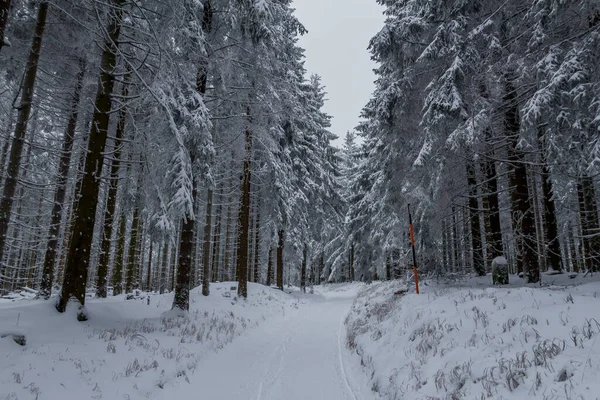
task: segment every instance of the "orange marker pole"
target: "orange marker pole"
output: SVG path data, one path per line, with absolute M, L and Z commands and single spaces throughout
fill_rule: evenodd
M 413 261 L 413 269 L 416 287 L 416 293 L 419 294 L 419 281 L 417 269 L 416 255 L 415 246 L 415 240 L 413 227 L 412 218 L 410 210 L 410 204 L 408 204 L 409 224 L 411 242 Z

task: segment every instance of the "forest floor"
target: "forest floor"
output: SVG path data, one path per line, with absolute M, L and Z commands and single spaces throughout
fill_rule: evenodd
M 369 390 L 362 394 L 368 383 L 360 368 L 345 368 L 344 364 L 356 364 L 357 360 L 345 360 L 352 355 L 345 347 L 345 330 L 343 324 L 361 284 L 329 285 L 315 288 L 315 294 L 302 294 L 295 288 L 286 288 L 286 293 L 260 285 L 249 284 L 249 300 L 237 299 L 232 287 L 235 283 L 211 284 L 211 296 L 203 298 L 198 287 L 191 292 L 191 311 L 187 317 L 169 311 L 173 294 L 150 295 L 149 302 L 145 294 L 129 301 L 123 296 L 87 300 L 86 305 L 89 321 L 76 322 L 74 305 L 61 315 L 53 307 L 54 301 L 33 300 L 26 292 L 11 299 L 0 299 L 0 334 L 23 335 L 27 341 L 25 346 L 16 345 L 11 336 L 0 338 L 0 400 L 162 399 L 271 399 L 276 400 L 291 399 L 355 400 L 369 397 Z M 351 379 L 348 373 L 356 373 Z
M 421 286 L 421 295 L 415 295 L 412 283 L 409 288 L 396 281 L 375 283 L 360 291 L 347 319 L 348 345 L 361 364 L 372 390 L 385 399 L 436 400 L 485 399 L 600 400 L 600 276 L 574 277 L 564 274 L 551 276 L 543 275 L 543 285 L 525 285 L 517 276 L 511 276 L 511 284 L 506 287 L 490 287 L 491 276 L 448 282 L 425 281 Z M 410 289 L 404 293 L 394 294 L 401 289 Z
M 191 291 L 191 311 L 186 317 L 169 311 L 173 294 L 141 296 L 128 300 L 123 296 L 88 300 L 87 311 L 90 319 L 82 323 L 75 320 L 75 306 L 62 315 L 55 312 L 52 302 L 33 300 L 25 293 L 12 299 L 0 299 L 0 334 L 24 335 L 28 344 L 20 347 L 10 336 L 0 339 L 0 400 L 108 399 L 295 400 L 315 399 L 332 400 L 438 400 L 481 399 L 600 400 L 600 277 L 562 276 L 544 276 L 544 287 L 528 286 L 512 275 L 509 287 L 489 288 L 489 277 L 447 282 L 424 281 L 419 295 L 408 292 L 393 294 L 407 286 L 401 281 L 316 286 L 313 293 L 302 294 L 297 288 L 286 288 L 286 292 L 250 283 L 248 300 L 237 299 L 232 283 L 212 284 L 209 298 L 201 296 L 199 287 Z

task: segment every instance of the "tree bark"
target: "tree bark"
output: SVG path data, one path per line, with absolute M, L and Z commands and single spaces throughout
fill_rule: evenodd
M 139 223 L 139 206 L 136 204 L 134 211 L 132 220 L 132 224 L 130 234 L 130 238 L 127 262 L 125 293 L 127 294 L 132 292 L 137 282 L 135 281 L 136 273 L 138 269 L 137 256 L 137 246 Z
M 154 281 L 152 278 L 153 269 L 152 268 L 153 245 L 153 241 L 151 240 L 150 240 L 150 244 L 148 261 L 147 272 L 146 291 L 151 292 L 152 292 Z
M 600 270 L 600 222 L 598 219 L 598 210 L 596 196 L 593 179 L 588 176 L 582 176 L 578 189 L 582 227 L 582 232 L 586 265 L 589 271 L 596 272 Z
M 100 72 L 100 81 L 95 101 L 95 107 L 90 134 L 81 192 L 81 196 L 77 199 L 74 226 L 74 233 L 69 248 L 61 296 L 57 306 L 58 312 L 65 312 L 68 300 L 73 296 L 80 302 L 82 307 L 85 303 L 85 293 L 89 263 L 91 246 L 94 230 L 100 181 L 111 108 L 111 96 L 113 92 L 115 78 L 114 71 L 116 64 L 116 51 L 121 28 L 122 8 L 122 0 L 113 0 L 114 8 L 109 16 L 110 21 L 107 29 L 108 35 L 103 46 L 103 51 Z
M 467 159 L 466 163 L 468 184 L 469 188 L 469 205 L 470 227 L 471 232 L 472 256 L 473 267 L 478 276 L 483 276 L 486 274 L 481 236 L 480 217 L 477 195 L 477 180 L 476 171 L 474 163 L 471 159 Z
M 248 124 L 245 131 L 246 141 L 245 158 L 243 166 L 243 175 L 240 202 L 238 225 L 239 229 L 238 234 L 238 247 L 236 261 L 236 265 L 238 284 L 238 295 L 247 299 L 248 261 L 250 216 L 251 171 L 252 151 L 252 145 L 253 137 L 250 125 L 252 121 L 250 107 L 248 105 L 247 112 Z
M 0 52 L 5 44 L 5 29 L 7 25 L 8 21 L 11 0 L 0 0 Z
M 217 199 L 218 203 L 215 219 L 215 225 L 213 237 L 212 263 L 211 268 L 212 274 L 212 278 L 213 282 L 219 281 L 223 278 L 220 275 L 220 258 L 221 230 L 222 220 L 221 216 L 222 212 L 223 190 L 221 187 L 220 194 Z
M 303 249 L 303 255 L 301 267 L 300 288 L 302 292 L 306 293 L 306 284 L 307 262 L 307 245 L 305 242 Z
M 276 284 L 279 289 L 283 291 L 284 290 L 283 285 L 283 272 L 284 268 L 283 263 L 283 255 L 285 240 L 285 230 L 279 230 L 278 233 L 277 261 L 277 269 Z
M 255 228 L 254 235 L 255 233 L 254 244 L 254 259 L 253 278 L 253 282 L 258 283 L 260 279 L 260 270 L 259 265 L 260 257 L 259 259 L 260 239 L 260 199 L 257 199 L 256 209 Z
M 71 103 L 70 117 L 63 138 L 62 152 L 58 168 L 57 187 L 54 197 L 50 226 L 43 267 L 42 278 L 39 295 L 46 299 L 50 298 L 54 276 L 54 270 L 60 225 L 62 219 L 67 182 L 69 171 L 78 115 L 78 110 L 85 71 L 85 61 L 81 58 L 79 72 L 77 76 L 76 84 Z
M 189 215 L 183 222 L 182 226 L 181 235 L 179 242 L 179 257 L 177 267 L 175 289 L 175 294 L 172 309 L 178 308 L 185 311 L 189 311 L 189 293 L 191 284 L 192 260 L 192 254 L 194 243 L 194 227 L 195 223 L 193 215 Z M 197 196 L 196 180 L 192 179 L 193 190 L 192 191 L 192 200 L 195 205 Z
M 21 163 L 21 158 L 33 101 L 37 73 L 42 44 L 42 40 L 46 24 L 48 5 L 48 1 L 42 1 L 39 6 L 34 34 L 23 80 L 23 86 L 15 131 L 8 162 L 7 174 L 2 197 L 0 201 L 0 261 L 3 259 L 9 222 Z
M 543 210 L 545 225 L 545 245 L 546 259 L 550 268 L 556 271 L 561 270 L 562 255 L 558 232 L 558 227 L 555 203 L 553 197 L 553 185 L 551 180 L 550 169 L 548 165 L 546 136 L 544 131 L 543 126 L 538 126 L 538 138 L 540 143 L 541 153 L 542 171 L 541 175 L 542 181 Z
M 212 217 L 213 188 L 207 190 L 207 201 L 205 221 L 203 240 L 203 267 L 202 290 L 202 294 L 207 297 L 210 293 L 209 285 L 210 279 L 210 264 L 211 256 L 210 258 L 211 243 Z
M 112 277 L 113 295 L 115 296 L 120 295 L 123 291 L 123 260 L 125 249 L 125 242 L 126 228 L 127 220 L 123 211 L 120 220 L 119 227 L 119 231 L 117 235 L 117 242 L 115 252 L 115 257 L 113 261 L 114 266 L 113 268 Z
M 223 270 L 223 280 L 227 280 L 231 279 L 230 273 L 231 249 L 231 237 L 232 215 L 232 200 L 233 195 L 231 193 L 228 198 L 227 209 L 226 227 L 225 240 L 224 263 Z M 230 185 L 230 191 L 232 186 Z
M 526 274 L 526 280 L 530 283 L 539 282 L 540 278 L 538 263 L 536 262 L 535 247 L 536 228 L 533 216 L 532 208 L 527 179 L 527 167 L 524 161 L 524 153 L 518 147 L 519 141 L 520 121 L 517 100 L 517 91 L 513 84 L 512 78 L 508 73 L 504 79 L 505 91 L 503 100 L 505 108 L 504 128 L 508 146 L 507 150 L 508 158 L 509 180 L 511 188 L 511 203 L 513 228 L 515 232 L 517 245 L 517 267 Z
M 353 282 L 355 279 L 354 263 L 355 255 L 355 246 L 352 242 L 351 246 L 349 258 L 349 273 L 348 278 L 350 282 Z
M 486 189 L 485 202 L 487 207 L 485 211 L 487 222 L 490 228 L 486 230 L 486 237 L 488 256 L 488 261 L 492 261 L 493 259 L 504 255 L 500 217 L 499 204 L 497 176 L 496 167 L 494 159 L 494 153 L 490 142 L 488 145 L 488 149 L 486 153 L 486 159 L 484 162 L 484 167 L 486 183 Z M 485 135 L 488 142 L 491 140 L 491 129 L 486 129 Z
M 272 256 L 273 250 L 270 246 L 268 253 L 267 267 L 267 271 L 266 286 L 270 287 L 272 283 L 273 273 L 273 263 Z
M 105 210 L 98 268 L 96 291 L 97 297 L 104 298 L 108 295 L 106 286 L 107 282 L 108 268 L 113 227 L 116 222 L 114 216 L 117 200 L 122 142 L 124 137 L 127 114 L 127 107 L 122 107 L 119 112 L 119 118 L 116 129 L 113 147 L 113 154 L 111 164 L 110 179 Z M 125 99 L 129 95 L 129 83 L 125 82 L 122 89 L 122 94 Z

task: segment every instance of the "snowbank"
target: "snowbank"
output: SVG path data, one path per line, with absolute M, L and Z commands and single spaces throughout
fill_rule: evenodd
M 248 301 L 237 299 L 235 292 L 230 290 L 235 283 L 211 284 L 211 296 L 203 298 L 199 288 L 193 290 L 191 296 L 191 312 L 186 316 L 170 312 L 173 294 L 151 295 L 149 305 L 146 299 L 125 300 L 124 295 L 105 299 L 89 299 L 86 305 L 89 321 L 77 322 L 75 317 L 76 307 L 70 307 L 65 314 L 58 314 L 54 308 L 54 301 L 36 301 L 0 302 L 0 332 L 19 332 L 27 337 L 27 346 L 20 346 L 8 337 L 0 339 L 0 400 L 49 399 L 77 400 L 84 399 L 142 399 L 154 397 L 153 392 L 189 382 L 199 361 L 208 353 L 220 349 L 248 329 L 255 327 L 266 319 L 284 315 L 288 310 L 297 308 L 297 300 L 277 290 L 250 283 Z
M 355 354 L 370 380 L 371 389 L 386 399 L 580 399 L 600 399 L 600 298 L 600 283 L 596 282 L 568 288 L 554 286 L 550 288 L 463 288 L 423 287 L 422 294 L 393 295 L 400 285 L 397 281 L 368 285 L 359 294 L 346 321 L 347 331 L 347 345 Z

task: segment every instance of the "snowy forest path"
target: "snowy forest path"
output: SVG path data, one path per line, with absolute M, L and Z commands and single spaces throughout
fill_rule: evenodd
M 330 296 L 297 294 L 300 300 L 297 308 L 283 316 L 269 320 L 216 353 L 207 355 L 198 365 L 193 375 L 189 375 L 190 384 L 182 383 L 157 396 L 164 399 L 185 398 L 232 400 L 246 399 L 251 400 L 304 400 L 308 399 L 339 400 L 361 400 L 366 398 L 355 394 L 346 375 L 344 348 L 345 334 L 343 322 L 351 307 L 355 293 L 343 292 Z

